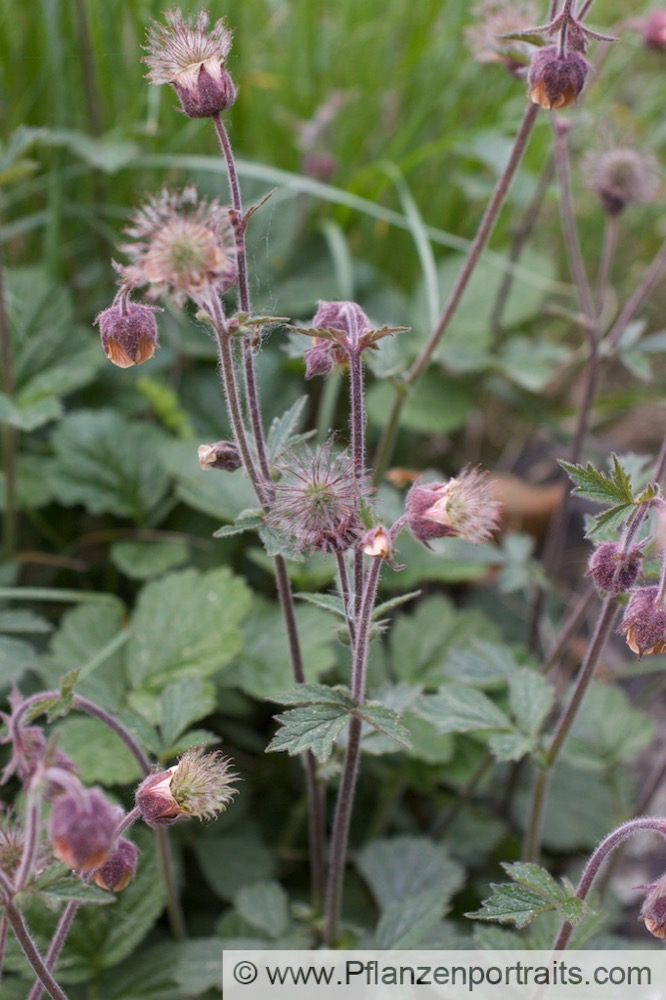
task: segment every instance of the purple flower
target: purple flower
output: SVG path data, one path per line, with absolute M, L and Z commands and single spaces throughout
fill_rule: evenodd
M 137 789 L 135 800 L 145 822 L 153 828 L 195 818 L 211 818 L 223 811 L 238 791 L 231 786 L 238 776 L 231 770 L 232 762 L 219 752 L 207 753 L 202 748 L 194 748 L 185 752 L 177 765 L 151 775 L 145 779 Z
M 116 847 L 105 862 L 95 871 L 94 880 L 99 887 L 112 892 L 121 892 L 135 876 L 138 860 L 138 848 L 129 840 L 121 837 L 118 841 Z
M 73 787 L 69 785 L 67 789 L 55 798 L 51 812 L 49 824 L 49 837 L 55 856 L 69 867 L 81 871 L 88 871 L 102 865 L 113 851 L 115 844 L 115 832 L 122 815 L 122 809 L 111 805 L 99 788 L 87 789 L 80 785 Z

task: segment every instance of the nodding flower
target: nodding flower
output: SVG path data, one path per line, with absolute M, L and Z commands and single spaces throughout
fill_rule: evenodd
M 148 32 L 144 61 L 149 69 L 147 76 L 152 83 L 158 85 L 168 83 L 176 91 L 183 111 L 188 117 L 199 118 L 212 116 L 228 109 L 236 100 L 237 90 L 226 68 L 226 58 L 231 48 L 232 36 L 223 19 L 218 19 L 208 31 L 209 14 L 204 10 L 186 19 L 178 8 L 164 12 L 165 24 L 153 22 Z
M 219 752 L 208 753 L 200 748 L 192 748 L 184 753 L 178 764 L 149 776 L 138 787 L 135 798 L 136 804 L 145 822 L 153 828 L 188 820 L 192 818 L 209 819 L 224 811 L 238 790 L 231 786 L 238 776 L 232 771 L 232 762 Z
M 430 539 L 455 536 L 476 543 L 488 540 L 497 527 L 502 505 L 495 499 L 493 485 L 486 473 L 478 469 L 465 468 L 458 476 L 445 482 L 415 483 L 407 494 L 405 505 L 405 519 L 407 526 L 416 539 L 427 546 Z

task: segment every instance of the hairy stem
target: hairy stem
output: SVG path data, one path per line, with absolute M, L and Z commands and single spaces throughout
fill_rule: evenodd
M 431 832 L 432 837 L 436 839 L 442 839 L 466 804 L 472 797 L 483 778 L 493 765 L 494 759 L 490 753 L 486 753 L 482 758 L 477 767 L 465 785 L 459 791 L 449 807 L 445 810 L 435 823 Z
M 216 131 L 225 160 L 230 191 L 236 218 L 235 224 L 239 295 L 239 305 L 242 312 L 249 313 L 251 308 L 247 261 L 246 238 L 246 221 L 244 217 L 242 199 L 239 180 L 232 148 L 226 129 L 219 113 L 212 116 Z M 243 357 L 246 397 L 261 470 L 266 481 L 270 481 L 270 468 L 267 455 L 260 399 L 257 383 L 252 343 L 247 335 L 243 337 Z
M 229 337 L 219 301 L 212 304 L 211 313 L 220 356 L 220 365 L 226 402 L 236 442 L 241 453 L 245 467 L 259 501 L 264 511 L 268 509 L 268 498 L 251 455 L 243 421 L 234 370 L 234 364 Z M 308 801 L 310 857 L 313 900 L 317 906 L 321 902 L 323 889 L 325 826 L 322 797 L 316 773 L 316 761 L 308 752 L 304 757 Z M 303 683 L 305 679 L 304 667 L 293 602 L 293 597 L 286 562 L 280 554 L 274 558 L 277 589 L 285 623 L 295 683 Z M 260 436 L 263 442 L 263 429 Z
M 159 827 L 155 832 L 160 872 L 165 887 L 166 895 L 167 912 L 172 933 L 176 940 L 183 940 L 187 938 L 187 929 L 175 875 L 173 857 L 166 827 Z
M 118 735 L 133 755 L 144 775 L 150 774 L 152 769 L 151 762 L 127 728 L 103 708 L 77 694 L 74 698 L 74 707 L 79 710 L 101 721 Z
M 382 475 L 390 458 L 403 404 L 407 394 L 406 389 L 417 381 L 427 367 L 459 305 L 471 277 L 489 240 L 513 178 L 519 165 L 538 114 L 538 106 L 530 101 L 526 109 L 507 163 L 500 177 L 479 225 L 467 256 L 439 320 L 422 350 L 405 376 L 402 387 L 395 389 L 392 405 L 379 446 L 375 466 L 376 480 Z
M 27 800 L 25 812 L 26 817 L 25 822 L 23 850 L 18 870 L 14 879 L 14 890 L 17 894 L 26 886 L 32 874 L 39 849 L 39 843 L 42 799 L 42 791 L 40 787 L 41 783 L 39 773 L 31 783 L 27 793 Z
M 10 900 L 5 907 L 5 913 L 8 921 L 26 957 L 49 996 L 54 1000 L 67 1000 L 67 996 L 56 981 L 46 965 L 33 940 L 20 912 Z
M 578 884 L 575 895 L 579 899 L 583 900 L 587 897 L 596 876 L 601 866 L 610 853 L 614 851 L 618 845 L 635 833 L 646 831 L 656 832 L 666 839 L 666 822 L 663 818 L 645 817 L 631 820 L 623 824 L 605 838 L 595 850 L 584 869 Z M 573 927 L 568 921 L 564 921 L 553 946 L 553 950 L 564 950 L 568 943 Z
M 355 628 L 353 605 L 353 596 L 350 590 L 349 577 L 343 553 L 337 552 L 336 557 L 341 595 L 345 611 L 346 621 L 352 646 L 354 642 Z
M 617 605 L 614 597 L 608 595 L 602 604 L 595 631 L 590 642 L 578 676 L 568 702 L 563 710 L 557 723 L 551 740 L 545 753 L 544 768 L 537 772 L 533 788 L 525 837 L 523 856 L 525 860 L 533 861 L 538 858 L 542 822 L 546 799 L 548 780 L 575 719 L 579 708 L 588 689 L 616 617 Z
M 616 348 L 627 327 L 644 301 L 649 295 L 659 280 L 666 265 L 666 242 L 664 242 L 651 263 L 644 273 L 638 286 L 626 302 L 618 317 L 608 333 L 604 341 L 607 352 L 612 354 Z
M 48 949 L 45 959 L 45 965 L 50 972 L 55 966 L 78 908 L 78 903 L 71 901 L 66 904 Z M 38 1000 L 42 997 L 44 988 L 42 982 L 37 979 L 28 996 L 27 1000 Z
M 591 325 L 589 333 L 593 335 L 596 317 L 596 310 L 582 254 L 575 217 L 571 183 L 570 155 L 568 138 L 569 122 L 559 118 L 553 111 L 552 116 L 555 140 L 554 145 L 555 161 L 560 190 L 560 207 L 562 226 L 571 274 L 576 288 L 579 304 L 584 315 Z
M 4 964 L 4 958 L 7 938 L 8 924 L 6 917 L 3 912 L 0 916 L 0 984 L 2 980 Z
M 514 235 L 508 257 L 509 266 L 505 272 L 499 287 L 491 314 L 491 321 L 493 330 L 497 335 L 502 329 L 502 318 L 513 285 L 514 277 L 513 265 L 517 264 L 534 229 L 543 205 L 546 195 L 551 184 L 555 173 L 554 158 L 550 156 L 542 169 L 536 189 L 522 220 Z
M 331 852 L 326 890 L 324 944 L 330 947 L 335 941 L 340 913 L 350 825 L 360 758 L 361 718 L 353 714 L 348 729 L 348 739 L 336 805 L 331 844 Z M 357 705 L 364 701 L 370 629 L 382 562 L 382 558 L 373 558 L 368 571 L 360 611 L 356 620 L 356 636 L 352 668 L 352 696 Z
M 613 265 L 615 258 L 618 240 L 618 231 L 617 216 L 608 215 L 606 220 L 599 272 L 597 280 L 596 307 L 598 317 L 602 315 L 609 289 Z

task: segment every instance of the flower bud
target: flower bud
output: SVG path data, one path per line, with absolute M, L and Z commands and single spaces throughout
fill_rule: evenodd
M 316 376 L 326 376 L 345 359 L 337 356 L 338 350 L 335 344 L 329 341 L 315 338 L 313 346 L 305 350 L 303 357 L 306 365 L 305 378 L 309 380 Z
M 231 771 L 231 761 L 219 752 L 207 753 L 200 748 L 194 748 L 185 752 L 179 762 L 165 771 L 155 773 L 146 778 L 137 789 L 135 801 L 145 822 L 153 828 L 195 818 L 213 818 L 218 812 L 223 812 L 237 790 L 231 786 L 237 775 Z
M 633 594 L 628 604 L 618 632 L 625 634 L 628 647 L 638 655 L 639 659 L 644 655 L 654 655 L 666 651 L 666 609 L 657 600 L 659 588 L 655 585 L 638 589 Z
M 200 467 L 205 471 L 216 469 L 232 472 L 241 467 L 242 461 L 238 447 L 232 441 L 219 441 L 212 444 L 203 444 L 198 447 L 198 459 Z
M 628 552 L 624 552 L 619 544 L 614 542 L 606 542 L 598 545 L 590 558 L 588 571 L 587 575 L 591 576 L 598 589 L 614 596 L 627 592 L 636 582 L 641 571 L 643 559 L 642 551 L 640 546 L 634 546 Z
M 138 860 L 138 849 L 130 840 L 120 837 L 115 848 L 104 864 L 95 871 L 94 880 L 100 888 L 113 892 L 121 892 L 135 876 Z
M 99 788 L 87 789 L 80 786 L 65 791 L 56 798 L 52 808 L 49 825 L 49 838 L 55 856 L 69 867 L 81 871 L 88 871 L 104 864 L 113 850 L 115 842 L 115 831 L 122 816 L 122 810 L 110 804 Z
M 641 907 L 640 917 L 644 922 L 647 930 L 656 937 L 662 940 L 666 938 L 666 875 L 654 883 L 644 887 L 650 889 Z
M 416 483 L 407 494 L 405 505 L 406 523 L 415 538 L 427 546 L 429 541 L 434 538 L 456 536 L 472 542 L 482 542 L 489 539 L 497 526 L 501 508 L 499 502 L 494 498 L 493 487 L 486 474 L 478 469 L 464 469 L 459 476 L 446 482 Z
M 117 297 L 116 303 L 98 314 L 94 322 L 99 325 L 101 342 L 107 358 L 119 367 L 124 368 L 147 361 L 152 357 L 158 345 L 157 328 L 153 308 L 132 302 L 126 294 Z
M 359 348 L 363 336 L 373 333 L 374 328 L 365 312 L 358 304 L 348 301 L 320 301 L 317 312 L 313 320 L 313 329 L 335 331 L 343 335 L 343 341 L 349 349 Z
M 641 23 L 641 33 L 644 44 L 649 48 L 661 51 L 666 51 L 666 9 L 662 8 L 658 8 L 648 13 Z
M 591 69 L 590 65 L 580 52 L 570 50 L 564 55 L 560 55 L 557 45 L 548 45 L 538 50 L 534 56 L 528 72 L 528 82 L 531 100 L 546 109 L 559 109 L 574 104 L 581 93 Z

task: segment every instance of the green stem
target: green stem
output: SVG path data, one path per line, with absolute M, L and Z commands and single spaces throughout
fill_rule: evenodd
M 13 557 L 16 541 L 17 511 L 17 478 L 16 463 L 18 444 L 18 436 L 15 429 L 8 423 L 2 425 L 2 450 L 5 488 L 2 545 L 3 558 L 8 561 Z M 10 329 L 6 305 L 4 277 L 4 263 L 0 244 L 0 362 L 2 370 L 2 390 L 10 400 L 14 392 Z
M 566 739 L 574 722 L 579 708 L 592 680 L 600 657 L 611 631 L 617 612 L 617 604 L 614 596 L 607 596 L 602 605 L 595 630 L 589 645 L 577 679 L 568 702 L 562 712 L 549 745 L 544 756 L 544 767 L 537 772 L 532 793 L 524 843 L 523 858 L 528 861 L 535 861 L 538 857 L 542 823 L 547 795 L 547 788 L 550 776 Z
M 416 383 L 430 362 L 458 307 L 472 275 L 492 234 L 500 211 L 522 157 L 538 115 L 538 106 L 530 101 L 526 109 L 507 163 L 500 177 L 479 225 L 467 256 L 439 320 L 422 350 L 405 376 L 404 385 L 395 390 L 392 405 L 379 446 L 375 466 L 376 482 L 380 479 L 391 456 L 402 407 L 407 394 L 406 389 Z

